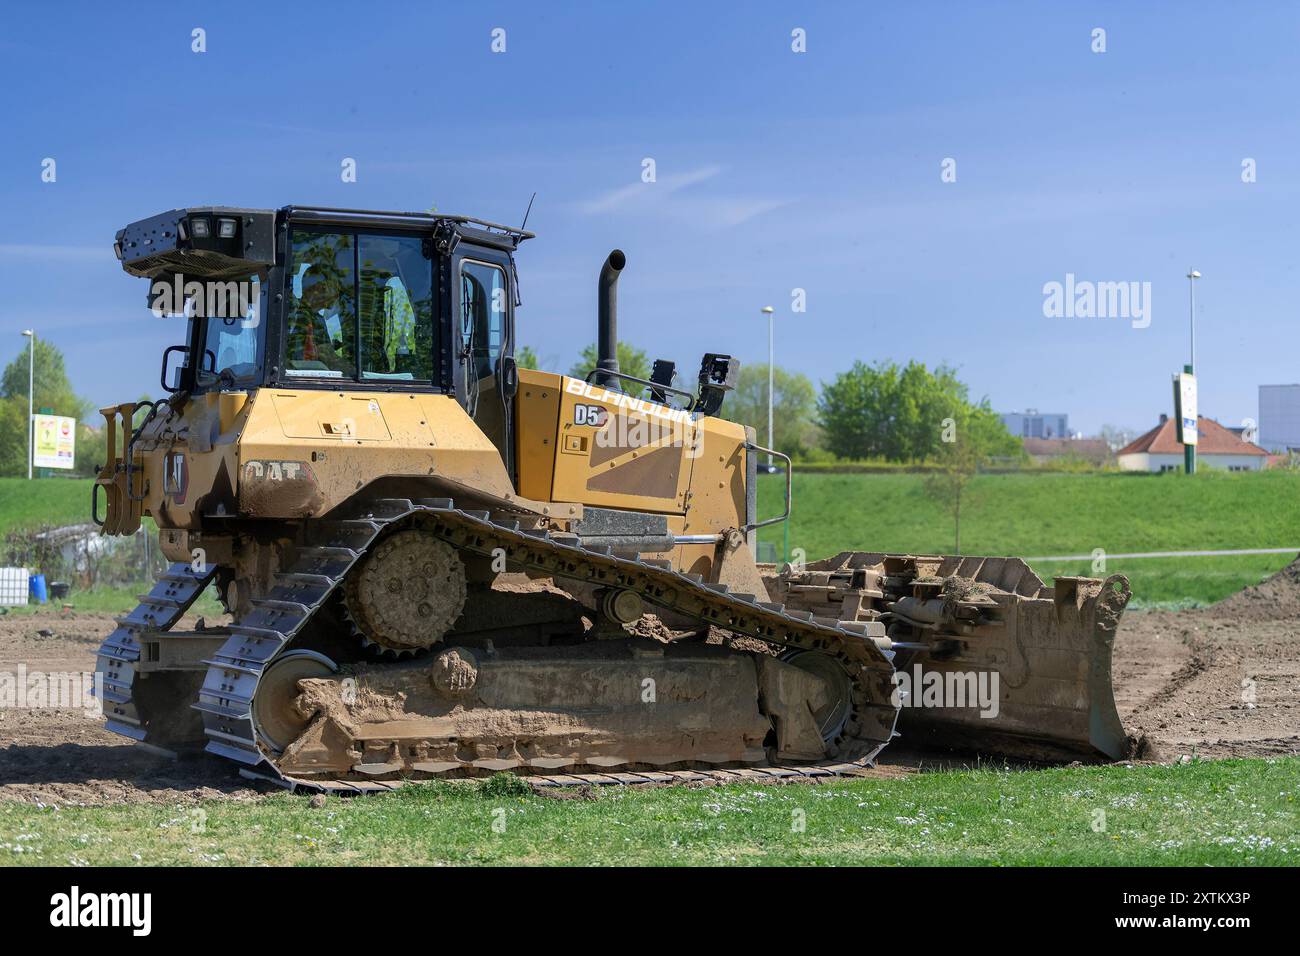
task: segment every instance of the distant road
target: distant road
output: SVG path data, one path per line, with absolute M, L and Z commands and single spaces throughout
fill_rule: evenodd
M 1255 555 L 1300 553 L 1300 547 L 1217 550 L 1170 551 L 1131 553 L 1114 553 L 1106 552 L 1104 556 L 1107 560 L 1114 559 L 1129 559 L 1247 555 Z M 1080 554 L 1075 555 L 1036 557 L 1022 559 L 1029 562 L 1057 562 L 1093 560 L 1094 554 Z

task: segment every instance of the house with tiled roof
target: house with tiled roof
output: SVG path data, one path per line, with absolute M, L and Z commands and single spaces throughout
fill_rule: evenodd
M 1239 436 L 1212 419 L 1198 416 L 1197 465 L 1234 471 L 1251 471 L 1263 469 L 1269 452 L 1254 443 L 1245 441 Z M 1182 470 L 1184 462 L 1184 446 L 1177 441 L 1176 423 L 1166 415 L 1162 414 L 1158 425 L 1117 452 L 1117 461 L 1121 470 L 1158 472 Z
M 1025 451 L 1037 464 L 1046 464 L 1057 460 L 1075 458 L 1100 466 L 1110 464 L 1112 457 L 1111 449 L 1104 439 L 1070 438 L 1035 438 L 1029 437 L 1022 440 Z

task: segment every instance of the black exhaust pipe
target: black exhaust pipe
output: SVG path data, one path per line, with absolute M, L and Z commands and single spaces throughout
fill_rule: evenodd
M 603 372 L 620 372 L 617 354 L 617 284 L 620 273 L 626 264 L 626 256 L 621 250 L 615 249 L 610 253 L 601 269 L 598 286 L 598 369 Z M 597 382 L 608 387 L 618 382 L 613 376 L 597 375 Z

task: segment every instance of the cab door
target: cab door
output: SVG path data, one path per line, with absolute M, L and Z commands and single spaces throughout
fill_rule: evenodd
M 452 262 L 453 322 L 460 341 L 456 374 L 461 402 L 475 422 L 499 450 L 512 481 L 516 478 L 513 457 L 511 409 L 515 380 L 513 330 L 513 298 L 508 257 L 490 250 L 461 247 L 466 250 L 454 256 Z

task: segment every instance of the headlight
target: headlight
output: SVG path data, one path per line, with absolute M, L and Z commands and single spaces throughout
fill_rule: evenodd
M 192 217 L 190 221 L 193 234 L 195 238 L 208 238 L 210 234 L 209 220 L 205 217 Z
M 234 238 L 236 234 L 237 224 L 236 219 L 220 218 L 218 222 L 219 237 L 225 239 Z

